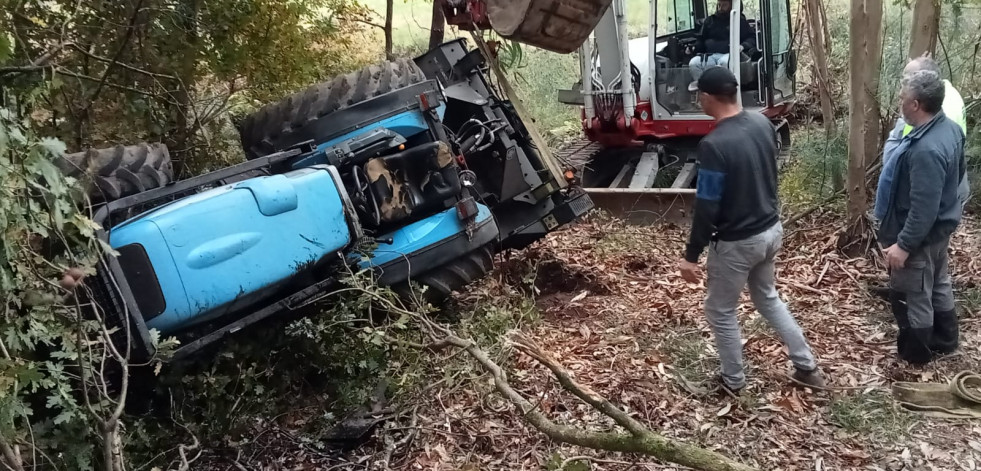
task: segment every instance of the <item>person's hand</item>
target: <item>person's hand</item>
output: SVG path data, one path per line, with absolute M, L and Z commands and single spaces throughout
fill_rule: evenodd
M 692 263 L 686 260 L 682 259 L 679 264 L 679 268 L 682 276 L 686 281 L 693 283 L 699 282 L 701 274 L 699 266 L 695 263 Z
M 743 52 L 744 51 L 744 47 L 743 45 L 739 45 L 739 52 Z
M 887 266 L 893 269 L 900 269 L 904 267 L 908 257 L 910 254 L 898 246 L 898 244 L 894 244 L 883 250 L 886 260 Z

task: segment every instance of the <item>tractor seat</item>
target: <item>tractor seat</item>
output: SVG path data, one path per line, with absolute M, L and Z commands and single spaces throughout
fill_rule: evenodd
M 394 223 L 419 213 L 440 209 L 449 198 L 459 195 L 462 190 L 458 168 L 449 147 L 440 140 L 432 143 L 420 145 L 392 155 L 378 157 L 368 160 L 364 169 L 373 198 L 377 203 L 380 223 Z

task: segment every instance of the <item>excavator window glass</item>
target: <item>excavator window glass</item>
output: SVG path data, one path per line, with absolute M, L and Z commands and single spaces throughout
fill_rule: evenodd
M 787 8 L 788 6 L 786 2 L 777 0 L 772 2 L 771 24 L 774 26 L 771 29 L 771 39 L 773 47 L 774 54 L 782 54 L 787 52 L 790 47 L 790 28 Z
M 695 17 L 692 0 L 628 0 L 629 11 L 642 11 L 646 26 L 646 20 L 649 16 L 650 1 L 655 1 L 657 8 L 657 37 L 686 32 L 695 29 Z
M 673 16 L 675 28 L 674 32 L 683 32 L 694 28 L 694 17 L 691 2 L 687 0 L 678 0 L 673 2 L 672 1 L 673 12 Z M 662 2 L 662 4 L 668 5 L 668 2 Z
M 750 0 L 746 1 L 744 0 L 741 4 L 742 13 L 750 20 L 753 20 L 759 18 L 759 0 Z M 707 0 L 707 7 L 706 14 L 710 15 L 715 13 L 717 9 L 718 0 Z
M 772 83 L 773 103 L 778 103 L 791 98 L 794 94 L 794 71 L 795 65 L 792 58 L 791 45 L 792 39 L 788 0 L 767 0 L 769 7 L 770 25 L 768 33 L 771 50 L 769 54 L 771 58 L 773 83 Z

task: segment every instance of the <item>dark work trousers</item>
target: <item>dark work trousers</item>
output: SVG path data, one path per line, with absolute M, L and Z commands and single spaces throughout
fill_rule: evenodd
M 897 341 L 898 356 L 902 359 L 913 364 L 923 364 L 930 361 L 934 353 L 943 354 L 953 352 L 958 347 L 958 326 L 948 262 L 949 237 L 939 242 L 925 246 L 910 254 L 903 269 L 890 269 L 891 306 L 899 329 Z

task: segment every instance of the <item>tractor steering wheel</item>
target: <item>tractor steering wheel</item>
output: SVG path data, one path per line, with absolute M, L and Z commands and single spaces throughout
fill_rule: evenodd
M 380 213 L 377 201 L 369 188 L 367 176 L 361 166 L 354 165 L 351 174 L 354 181 L 354 189 L 356 196 L 354 204 L 356 209 L 371 219 L 375 227 L 380 226 Z

